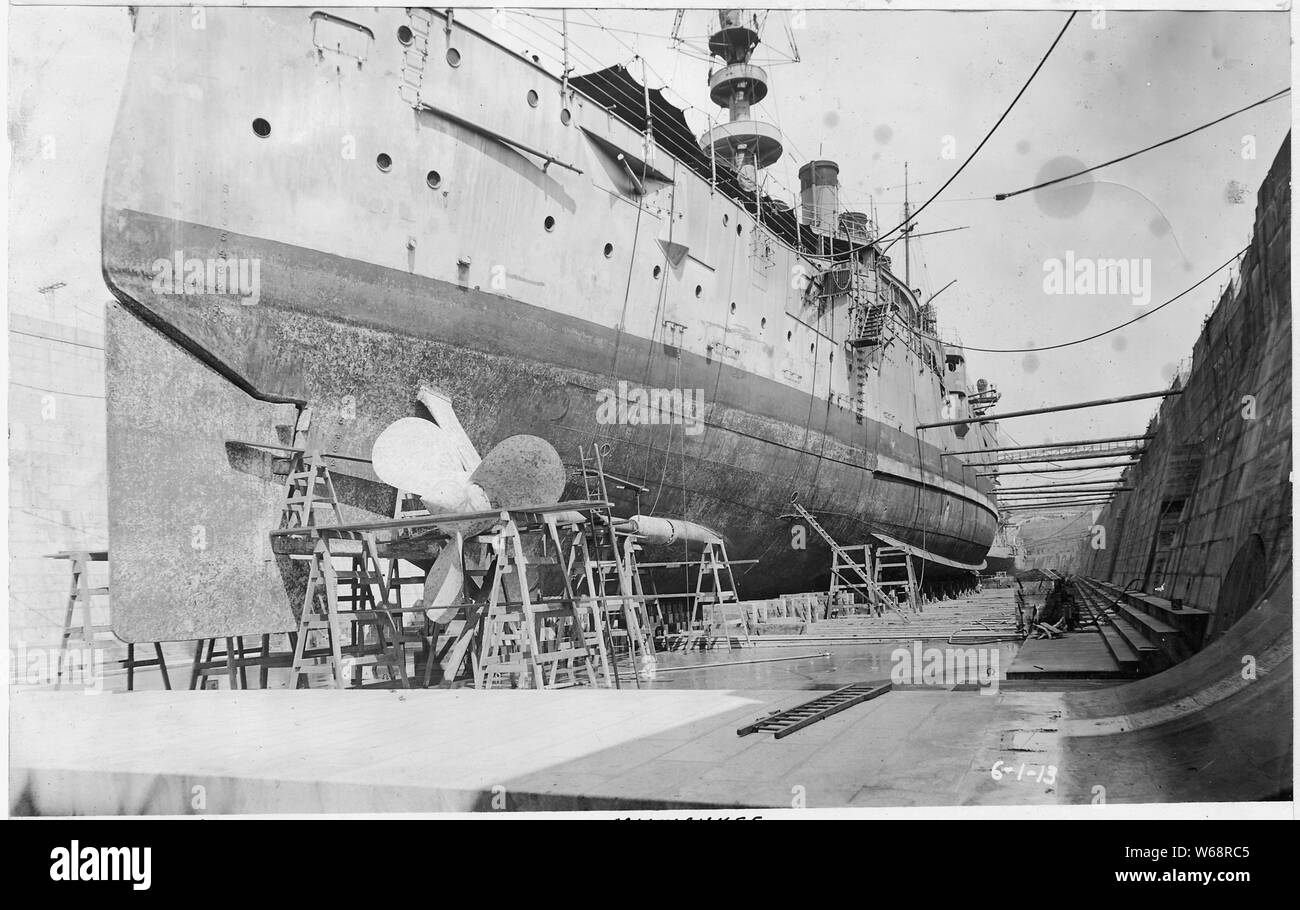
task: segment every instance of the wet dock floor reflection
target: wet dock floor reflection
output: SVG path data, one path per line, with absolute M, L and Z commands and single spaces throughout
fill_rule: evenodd
M 641 688 L 721 690 L 828 690 L 858 682 L 888 682 L 894 665 L 893 654 L 899 648 L 912 649 L 910 640 L 856 645 L 825 645 L 813 639 L 805 646 L 725 649 L 685 652 L 661 652 L 656 655 L 656 671 L 652 679 L 641 678 Z M 982 645 L 950 645 L 942 640 L 925 640 L 921 645 L 922 649 L 972 648 L 997 649 L 999 676 L 1003 679 L 1019 647 L 1019 642 L 999 642 Z M 623 689 L 637 688 L 625 661 L 620 661 Z

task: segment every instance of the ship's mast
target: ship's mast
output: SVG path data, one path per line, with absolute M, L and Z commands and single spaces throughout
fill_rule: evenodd
M 905 284 L 910 294 L 912 288 L 910 280 L 910 236 L 911 232 L 910 217 L 908 162 L 905 163 L 903 227 Z
M 728 109 L 729 121 L 712 126 L 700 142 L 714 156 L 730 163 L 746 189 L 756 189 L 759 183 L 758 171 L 774 164 L 782 155 L 783 147 L 778 130 L 771 124 L 755 119 L 750 107 L 762 101 L 768 90 L 766 71 L 750 62 L 754 49 L 759 42 L 757 16 L 742 10 L 719 10 L 719 29 L 709 39 L 710 55 L 721 58 L 723 66 L 709 75 L 710 97 L 717 106 Z

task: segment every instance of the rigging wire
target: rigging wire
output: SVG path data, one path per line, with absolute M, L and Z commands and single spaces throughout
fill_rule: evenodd
M 1078 12 L 1072 11 L 1058 34 L 1028 78 L 1002 114 L 967 158 L 928 200 L 911 213 L 910 217 L 889 231 L 876 238 L 878 242 L 906 227 L 952 183 L 972 161 L 1003 122 L 1030 86 L 1057 46 Z
M 625 101 L 633 110 L 641 110 L 642 99 L 632 94 L 627 88 L 600 74 L 607 66 L 599 61 L 593 54 L 571 37 L 569 41 L 569 50 L 575 57 L 579 51 L 594 71 L 583 76 L 606 86 L 611 96 Z M 683 111 L 692 111 L 712 121 L 715 116 L 684 99 L 672 86 L 672 81 L 667 79 L 646 60 L 646 67 L 664 84 L 658 91 L 667 98 L 671 93 L 675 105 Z M 677 158 L 689 158 L 694 149 L 685 149 L 664 135 L 656 135 L 656 141 Z M 642 59 L 631 46 L 617 37 L 610 28 L 595 21 L 589 10 L 582 10 L 593 20 L 592 24 L 569 22 L 611 32 L 610 37 L 633 55 L 633 59 Z M 559 41 L 541 34 L 523 23 L 514 23 L 520 28 L 528 32 L 532 37 L 545 42 L 558 51 L 564 51 Z M 764 175 L 765 182 L 771 182 L 781 189 L 784 197 L 797 198 L 789 186 L 769 173 Z M 785 138 L 787 146 L 792 153 L 791 160 L 807 158 L 789 136 Z M 540 22 L 550 20 L 525 12 L 507 14 L 528 17 Z M 777 238 L 779 243 L 792 252 L 800 252 Z M 725 162 L 718 162 L 722 167 L 729 167 Z M 552 31 L 559 32 L 551 26 L 544 26 Z
M 962 345 L 964 350 L 986 353 L 1025 353 L 1055 350 L 1085 343 L 1105 336 L 1135 323 L 1156 313 L 1190 293 L 1225 268 L 1232 265 L 1249 250 L 1247 246 L 1193 284 L 1166 301 L 1125 322 L 1087 337 L 1045 346 L 1022 348 L 998 349 L 966 345 Z M 942 343 L 942 339 L 919 331 L 918 334 Z
M 948 179 L 923 203 L 913 211 L 907 219 L 868 243 L 852 246 L 838 254 L 815 254 L 793 248 L 777 237 L 777 242 L 787 249 L 800 255 L 809 260 L 834 260 L 873 246 L 905 228 L 925 209 L 930 206 L 971 162 L 1007 117 L 1034 80 L 1061 40 L 1078 11 L 1072 11 L 1054 40 L 1011 102 L 973 151 Z M 972 197 L 976 199 L 994 197 Z
M 998 120 L 971 154 L 963 163 L 935 193 L 913 212 L 909 218 L 896 227 L 878 237 L 876 243 L 913 222 L 923 209 L 932 204 L 943 191 L 975 157 L 983 146 L 1005 119 L 1041 69 L 1052 52 L 1059 43 L 1075 14 L 1073 11 L 1054 41 L 1015 97 Z M 1238 253 L 1230 260 L 1178 295 L 1153 309 L 1147 311 L 1135 318 L 1104 332 L 1079 340 L 1054 345 L 1032 348 L 1010 349 L 995 349 L 964 345 L 964 349 L 973 351 L 989 353 L 1026 353 L 1036 351 L 1051 350 L 1087 342 L 1123 328 L 1164 308 L 1191 291 L 1238 258 L 1242 253 Z M 590 76 L 608 87 L 612 97 L 622 97 L 634 108 L 639 106 L 642 100 L 636 97 L 626 88 L 606 77 L 600 76 L 598 70 L 604 68 L 592 54 L 575 41 L 570 40 L 570 47 L 573 52 L 581 52 L 597 68 L 597 72 L 593 72 Z M 585 23 L 571 23 L 600 29 L 609 33 L 612 38 L 619 44 L 634 55 L 634 59 L 639 57 L 633 48 L 619 38 L 615 32 L 627 32 L 631 34 L 648 34 L 631 30 L 617 29 L 605 25 L 596 20 L 587 9 L 582 11 L 593 21 L 589 26 Z M 1261 101 L 1235 112 L 1197 129 L 1202 129 L 1214 124 L 1243 111 L 1267 102 L 1286 93 L 1290 90 L 1286 89 Z M 516 24 L 534 37 L 544 41 L 556 48 L 561 48 L 561 45 L 521 23 Z M 997 196 L 963 197 L 965 198 L 943 201 L 947 202 L 974 201 L 986 201 L 991 199 L 1006 198 L 1001 194 Z M 669 89 L 669 82 L 646 61 L 646 65 L 664 84 L 664 88 L 659 90 L 665 94 Z M 767 174 L 766 178 L 789 194 L 790 190 L 782 181 L 778 180 Z M 527 12 L 520 12 L 519 15 L 534 19 L 540 22 L 553 20 Z M 697 107 L 687 102 L 682 105 L 683 109 L 693 110 L 708 116 L 707 112 L 702 111 Z M 942 343 L 942 339 L 917 330 L 918 335 Z M 772 239 L 794 252 L 803 254 L 803 251 L 794 250 L 777 238 Z M 673 143 L 665 143 L 666 148 L 671 152 Z M 1167 144 L 1182 136 L 1159 143 Z M 792 145 L 792 150 L 798 155 L 799 149 Z M 1107 165 L 1102 164 L 1088 170 L 1094 170 Z M 1058 182 L 1070 178 L 1064 177 L 1050 183 Z M 662 142 L 664 138 L 661 134 L 657 139 Z M 923 264 L 922 269 L 928 274 L 928 270 Z M 1194 130 L 1182 135 L 1187 135 L 1198 130 Z M 830 258 L 813 256 L 809 258 Z M 1137 152 L 1127 157 L 1131 157 L 1141 152 Z M 1034 187 L 1019 192 L 1026 192 Z
M 1044 188 L 1109 166 L 1129 159 L 1169 144 L 1215 125 L 1244 112 L 1267 103 L 1291 92 L 1289 86 L 1269 96 L 1202 125 L 1144 148 L 1079 171 L 1012 192 L 996 194 L 994 198 L 1000 201 L 1025 193 Z

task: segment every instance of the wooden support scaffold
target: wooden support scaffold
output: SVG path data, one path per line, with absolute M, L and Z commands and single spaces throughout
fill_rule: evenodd
M 654 672 L 653 631 L 646 605 L 647 600 L 637 562 L 637 546 L 633 535 L 619 533 L 609 505 L 609 478 L 604 469 L 603 458 L 608 450 L 595 443 L 589 449 L 579 446 L 581 473 L 586 500 L 605 504 L 591 513 L 583 534 L 576 536 L 566 573 L 575 591 L 583 592 L 593 601 L 592 608 L 602 630 L 597 646 L 606 650 L 615 686 L 621 686 L 618 664 L 618 644 L 625 646 L 635 684 L 640 687 L 643 675 Z M 642 488 L 633 487 L 638 494 Z
M 572 685 L 614 685 L 605 647 L 603 619 L 594 598 L 576 595 L 562 556 L 585 536 L 582 529 L 605 504 L 583 501 L 511 509 L 449 514 L 418 514 L 394 519 L 344 525 L 283 528 L 271 533 L 277 551 L 314 560 L 303 605 L 293 663 L 295 680 L 310 672 L 326 672 L 331 686 L 346 687 L 343 670 L 368 665 L 383 667 L 399 685 L 410 685 L 400 615 L 433 611 L 455 614 L 426 654 L 425 686 L 436 664 L 446 685 L 467 683 L 480 688 L 511 687 L 555 688 Z M 465 580 L 480 579 L 474 599 L 461 603 L 417 602 L 409 607 L 400 600 L 391 561 L 431 561 L 448 545 L 460 553 Z M 563 590 L 557 597 L 535 595 L 530 572 L 556 566 Z M 361 622 L 380 629 L 376 641 L 344 643 L 344 625 Z M 342 555 L 358 560 L 360 567 L 347 574 L 334 568 L 333 559 Z M 342 593 L 344 584 L 361 586 L 360 601 Z M 481 552 L 482 560 L 464 556 L 471 551 Z
M 232 688 L 248 688 L 246 667 L 259 667 L 261 688 L 267 688 L 270 668 L 290 668 L 294 686 L 303 673 L 317 673 L 322 660 L 332 676 L 337 663 L 350 674 L 353 685 L 362 686 L 365 666 L 388 675 L 388 682 L 406 685 L 404 645 L 418 643 L 428 650 L 427 623 L 421 614 L 413 624 L 404 623 L 406 617 L 423 611 L 401 607 L 403 589 L 415 585 L 423 586 L 424 574 L 406 574 L 401 556 L 377 558 L 377 547 L 367 546 L 363 534 L 324 535 L 326 555 L 310 542 L 298 547 L 285 547 L 283 533 L 337 527 L 344 519 L 329 462 L 334 459 L 369 464 L 369 458 L 324 452 L 313 441 L 311 408 L 300 410 L 291 446 L 229 439 L 229 445 L 273 451 L 287 463 L 280 526 L 271 536 L 278 552 L 310 563 L 304 602 L 334 594 L 336 621 L 340 613 L 346 617 L 347 643 L 339 641 L 340 656 L 335 660 L 333 628 L 328 622 L 330 611 L 317 600 L 305 624 L 300 613 L 297 631 L 288 632 L 289 652 L 272 651 L 270 634 L 261 634 L 259 645 L 246 646 L 244 636 L 225 637 L 224 651 L 216 651 L 218 638 L 197 641 L 190 688 L 204 687 L 210 674 L 226 669 Z M 398 489 L 392 513 L 395 519 L 427 514 L 418 498 Z M 330 634 L 323 645 L 313 648 L 310 643 L 328 629 Z M 301 637 L 304 624 L 312 626 L 306 644 Z M 323 619 L 326 627 L 313 624 Z
M 912 550 L 906 547 L 882 545 L 875 550 L 876 585 L 881 589 L 886 591 L 889 598 L 889 606 L 907 621 L 906 613 L 899 609 L 896 593 L 900 591 L 905 595 L 907 607 L 911 612 L 918 613 L 923 611 L 915 569 Z M 892 579 L 886 578 L 887 570 L 894 570 L 902 568 L 905 577 Z
M 79 651 L 102 650 L 122 643 L 107 623 L 96 623 L 94 615 L 95 607 L 101 607 L 106 615 L 108 608 L 109 586 L 91 586 L 92 564 L 107 562 L 110 554 L 105 550 L 67 550 L 51 554 L 49 558 L 69 561 L 71 579 L 59 644 L 54 688 L 61 689 L 69 662 L 70 649 L 74 644 Z M 166 660 L 160 642 L 152 642 L 155 657 L 139 660 L 135 657 L 136 642 L 126 642 L 126 657 L 118 662 L 127 672 L 127 691 L 134 691 L 135 673 L 138 668 L 158 667 L 165 690 L 171 688 Z
M 905 622 L 911 622 L 906 613 L 901 609 L 896 592 L 901 589 L 905 594 L 909 610 L 915 612 L 920 609 L 919 594 L 910 552 L 901 548 L 881 545 L 873 551 L 871 544 L 842 545 L 792 496 L 791 505 L 797 515 L 826 542 L 832 553 L 829 598 L 833 609 L 839 595 L 845 593 L 864 598 L 868 606 L 878 612 L 888 609 L 893 611 Z M 890 571 L 901 567 L 905 570 L 905 581 L 885 576 L 897 574 Z
M 728 650 L 733 650 L 735 646 L 729 627 L 738 621 L 741 635 L 746 645 L 751 644 L 745 618 L 737 612 L 734 620 L 728 618 L 728 605 L 736 607 L 740 602 L 731 562 L 724 543 L 720 538 L 704 544 L 697 566 L 696 581 L 688 628 L 679 645 L 685 650 L 693 648 L 714 649 L 720 640 L 725 642 Z

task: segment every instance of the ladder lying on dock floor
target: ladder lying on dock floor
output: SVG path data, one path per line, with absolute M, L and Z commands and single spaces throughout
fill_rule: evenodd
M 857 683 L 846 686 L 794 707 L 761 718 L 754 723 L 736 730 L 739 737 L 755 732 L 772 732 L 775 738 L 779 739 L 846 709 L 884 694 L 892 689 L 892 683 L 877 686 L 867 683 Z

